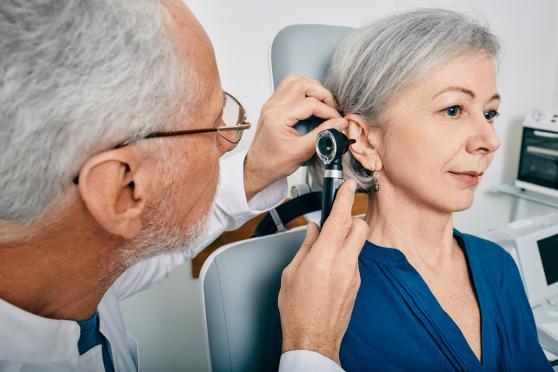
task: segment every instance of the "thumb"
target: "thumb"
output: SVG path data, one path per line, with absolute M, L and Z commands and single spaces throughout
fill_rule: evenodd
M 324 130 L 333 128 L 341 131 L 347 127 L 348 123 L 347 119 L 341 118 L 334 118 L 324 122 L 315 128 L 311 131 L 300 138 L 300 141 L 305 150 L 305 158 L 308 159 L 314 154 L 315 150 L 315 146 L 317 137 L 320 132 Z

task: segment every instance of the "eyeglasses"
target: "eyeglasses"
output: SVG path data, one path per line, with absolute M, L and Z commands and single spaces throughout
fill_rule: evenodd
M 247 116 L 246 111 L 242 104 L 233 96 L 224 91 L 224 103 L 222 115 L 219 119 L 220 123 L 217 127 L 161 132 L 154 132 L 142 137 L 123 142 L 115 146 L 114 149 L 125 147 L 140 140 L 152 138 L 159 138 L 201 133 L 216 132 L 221 137 L 235 146 L 240 142 L 244 130 L 250 128 L 251 124 L 247 120 Z M 79 181 L 79 175 L 72 180 L 76 185 Z
M 221 123 L 218 127 L 162 132 L 157 132 L 151 133 L 143 137 L 137 138 L 119 145 L 115 147 L 118 148 L 123 147 L 142 139 L 168 137 L 182 135 L 203 133 L 212 132 L 216 132 L 227 141 L 235 145 L 240 142 L 244 130 L 250 128 L 251 124 L 247 120 L 246 111 L 240 102 L 235 97 L 224 91 L 224 103 L 222 115 L 220 119 Z

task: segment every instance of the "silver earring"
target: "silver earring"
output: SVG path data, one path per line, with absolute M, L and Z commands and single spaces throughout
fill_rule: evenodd
M 372 183 L 374 193 L 379 191 L 379 171 L 375 170 L 372 174 Z

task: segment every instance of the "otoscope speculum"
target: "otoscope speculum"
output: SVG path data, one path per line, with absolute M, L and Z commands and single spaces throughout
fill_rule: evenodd
M 318 133 L 316 144 L 316 152 L 321 161 L 326 165 L 327 165 L 337 160 L 341 160 L 342 156 L 348 149 L 349 145 L 357 141 L 353 139 L 349 139 L 341 132 L 335 129 L 327 129 Z

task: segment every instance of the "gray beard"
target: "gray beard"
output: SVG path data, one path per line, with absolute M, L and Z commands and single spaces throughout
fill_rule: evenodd
M 173 226 L 170 220 L 170 211 L 174 209 L 178 203 L 175 199 L 175 194 L 171 191 L 171 187 L 168 188 L 162 192 L 163 196 L 158 204 L 151 208 L 151 212 L 146 222 L 146 225 L 138 237 L 126 243 L 122 249 L 122 261 L 126 268 L 130 267 L 141 261 L 163 254 L 183 254 L 191 258 L 193 257 L 193 251 L 201 245 L 206 239 L 208 231 L 209 220 L 214 204 L 214 200 L 209 211 L 197 222 L 192 226 L 182 226 L 184 225 Z M 172 185 L 177 180 L 173 179 L 178 175 L 170 171 L 166 173 L 171 175 L 168 181 L 168 185 Z M 163 162 L 160 166 L 165 167 L 167 163 Z M 216 184 L 220 184 L 220 176 Z
M 165 212 L 161 211 L 144 229 L 138 237 L 132 241 L 128 242 L 122 249 L 123 261 L 126 267 L 130 267 L 141 261 L 163 254 L 181 254 L 193 256 L 192 251 L 203 243 L 207 236 L 208 228 L 209 212 L 193 226 L 177 226 L 169 227 L 165 225 L 166 219 Z

